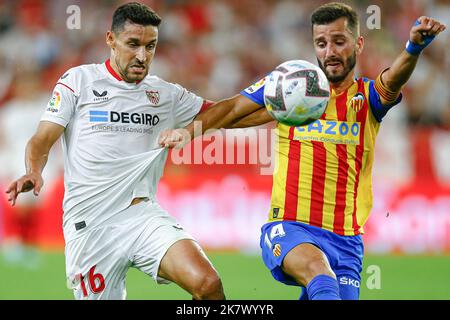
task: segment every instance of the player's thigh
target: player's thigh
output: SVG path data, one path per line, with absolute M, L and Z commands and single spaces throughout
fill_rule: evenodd
M 126 243 L 119 241 L 121 230 L 120 226 L 109 226 L 91 231 L 86 235 L 71 241 L 66 246 L 66 265 L 67 283 L 69 288 L 73 289 L 75 298 L 93 300 L 101 299 L 116 300 L 126 298 L 125 278 L 129 263 L 126 252 Z

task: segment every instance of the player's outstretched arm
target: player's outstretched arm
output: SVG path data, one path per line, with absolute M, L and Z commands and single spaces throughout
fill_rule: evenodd
M 416 22 L 410 31 L 409 40 L 404 51 L 397 57 L 390 68 L 381 73 L 376 82 L 376 88 L 380 96 L 382 104 L 387 105 L 395 101 L 398 97 L 402 88 L 407 82 L 414 70 L 421 52 L 424 49 L 432 42 L 437 35 L 446 29 L 446 25 L 430 17 L 422 16 Z
M 42 172 L 47 162 L 50 149 L 56 141 L 61 135 L 64 130 L 64 127 L 57 124 L 45 121 L 41 121 L 39 125 L 37 131 L 27 143 L 25 154 L 25 158 L 26 174 L 10 184 L 6 191 L 8 195 L 8 201 L 14 206 L 19 193 L 34 190 L 34 195 L 38 195 L 43 185 Z
M 244 117 L 234 122 L 227 127 L 225 128 L 244 128 L 256 126 L 264 124 L 269 122 L 274 121 L 274 119 L 268 112 L 266 108 L 261 108 Z
M 194 133 L 193 129 L 195 121 L 200 121 L 202 124 L 202 129 L 201 134 L 211 129 L 232 128 L 237 125 L 243 127 L 244 127 L 244 123 L 242 120 L 256 111 L 262 109 L 263 107 L 242 95 L 239 94 L 230 98 L 219 101 L 205 111 L 197 115 L 192 123 L 185 128 L 193 135 Z M 256 126 L 265 123 L 263 119 L 256 118 L 252 117 L 252 122 L 246 121 L 246 126 Z
M 183 146 L 195 137 L 204 133 L 208 130 L 224 128 L 240 128 L 256 126 L 264 124 L 273 120 L 264 107 L 256 103 L 242 95 L 237 95 L 233 97 L 219 101 L 195 117 L 195 118 L 185 129 L 168 130 L 162 133 L 159 139 L 160 145 L 171 148 L 176 147 L 178 148 Z

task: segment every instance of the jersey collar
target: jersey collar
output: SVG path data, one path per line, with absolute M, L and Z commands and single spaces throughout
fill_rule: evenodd
M 108 59 L 105 61 L 105 65 L 107 69 L 112 76 L 119 81 L 122 81 L 123 80 L 115 71 L 111 66 L 110 61 L 110 59 Z

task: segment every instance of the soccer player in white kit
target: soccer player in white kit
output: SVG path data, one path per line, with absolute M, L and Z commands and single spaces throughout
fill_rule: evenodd
M 111 57 L 104 63 L 77 66 L 67 71 L 58 81 L 35 134 L 28 142 L 26 150 L 26 174 L 8 186 L 9 201 L 14 205 L 19 193 L 31 191 L 37 196 L 43 185 L 42 173 L 52 146 L 62 134 L 65 170 L 64 174 L 65 184 L 63 227 L 65 241 L 66 269 L 68 283 L 73 290 L 76 299 L 126 299 L 125 279 L 128 268 L 133 266 L 146 273 L 159 283 L 174 282 L 191 294 L 194 299 L 224 299 L 223 287 L 218 274 L 198 244 L 156 201 L 155 196 L 157 184 L 162 174 L 168 151 L 158 145 L 158 135 L 165 129 L 185 127 L 209 103 L 178 85 L 167 82 L 155 76 L 149 76 L 148 71 L 154 56 L 158 38 L 158 29 L 161 19 L 151 8 L 138 3 L 127 3 L 114 12 L 111 31 L 106 33 L 106 41 L 111 50 Z

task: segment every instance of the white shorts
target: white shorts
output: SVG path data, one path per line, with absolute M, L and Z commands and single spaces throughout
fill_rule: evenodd
M 194 240 L 177 222 L 175 218 L 171 216 L 156 203 L 149 200 L 129 207 L 120 213 L 105 225 L 92 230 L 82 236 L 67 243 L 65 248 L 67 282 L 69 287 L 74 290 L 75 299 L 112 299 L 117 300 L 126 298 L 126 289 L 125 285 L 126 273 L 129 267 L 134 267 L 149 275 L 158 283 L 171 283 L 168 280 L 158 277 L 158 273 L 160 262 L 170 246 L 182 239 L 189 239 Z

